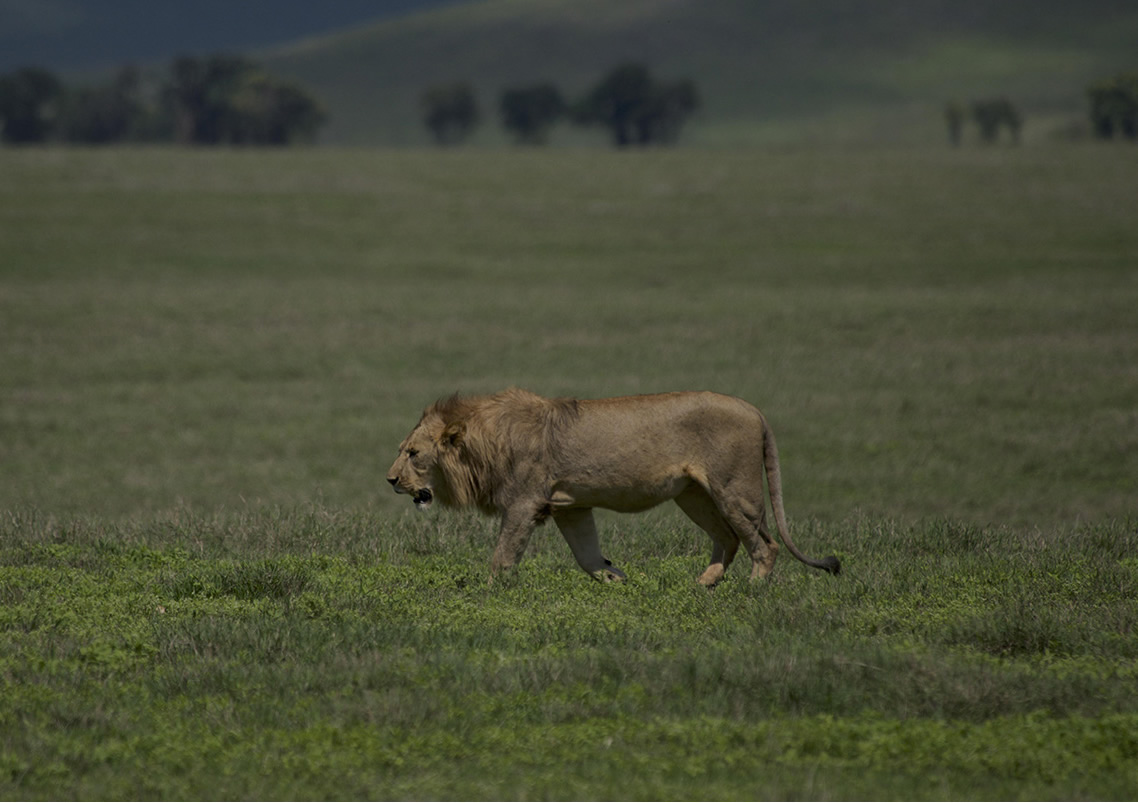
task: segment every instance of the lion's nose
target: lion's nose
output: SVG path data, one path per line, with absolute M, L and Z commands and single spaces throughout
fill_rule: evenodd
M 395 486 L 398 482 L 398 478 L 396 477 L 387 477 L 387 481 L 393 486 Z

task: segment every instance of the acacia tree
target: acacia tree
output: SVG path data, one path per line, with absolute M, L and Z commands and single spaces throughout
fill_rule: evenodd
M 1117 135 L 1133 140 L 1138 138 L 1138 73 L 1125 73 L 1095 84 L 1088 89 L 1091 122 L 1095 136 L 1102 139 L 1110 139 Z
M 53 130 L 61 109 L 64 92 L 64 86 L 56 76 L 45 70 L 37 68 L 26 68 L 11 74 L 0 76 L 0 138 L 9 143 L 34 143 L 46 141 Z
M 326 117 L 318 102 L 298 86 L 271 77 L 251 62 L 236 56 L 216 55 L 202 61 L 187 56 L 174 60 L 164 96 L 174 119 L 175 140 L 187 144 L 235 144 L 280 145 L 311 140 Z
M 467 138 L 480 121 L 480 112 L 473 87 L 468 83 L 460 82 L 452 84 L 429 87 L 422 93 L 421 102 L 424 122 L 439 145 L 451 145 L 460 143 Z
M 1010 134 L 1013 142 L 1018 144 L 1023 123 L 1022 116 L 1012 103 L 1006 98 L 1001 97 L 974 102 L 972 108 L 972 116 L 979 126 L 981 139 L 987 143 L 995 142 L 998 138 L 1000 130 L 1006 127 Z
M 236 88 L 229 102 L 229 137 L 234 144 L 287 145 L 299 142 L 311 142 L 326 117 L 320 106 L 312 97 L 295 85 L 275 80 L 258 70 L 246 76 Z
M 944 116 L 948 131 L 949 141 L 954 147 L 960 145 L 962 140 L 964 127 L 967 115 L 967 111 L 965 106 L 957 100 L 952 100 L 947 103 L 944 109 Z
M 549 129 L 568 111 L 565 102 L 558 88 L 551 84 L 542 84 L 534 86 L 504 90 L 500 102 L 500 111 L 504 127 L 513 134 L 519 144 L 541 145 L 548 141 Z
M 140 97 L 140 72 L 134 67 L 124 67 L 109 85 L 82 88 L 68 92 L 60 125 L 62 138 L 69 142 L 96 144 L 119 142 L 129 139 L 136 134 L 144 114 L 144 107 Z
M 636 123 L 652 91 L 652 81 L 647 68 L 639 64 L 626 63 L 617 67 L 605 76 L 574 108 L 574 121 L 583 125 L 602 125 L 608 128 L 616 145 L 622 147 L 632 144 L 636 138 Z
M 612 70 L 574 106 L 573 121 L 583 125 L 601 125 L 609 129 L 615 145 L 622 147 L 631 145 L 668 144 L 676 140 L 683 124 L 700 103 L 695 85 L 689 79 L 665 85 L 656 82 L 643 64 L 625 63 Z
M 254 68 L 251 62 L 237 56 L 218 54 L 202 60 L 186 56 L 177 58 L 171 66 L 170 77 L 165 89 L 165 96 L 174 116 L 175 140 L 184 144 L 218 144 L 229 141 L 233 115 L 230 101 L 241 82 Z
M 674 83 L 656 86 L 649 100 L 645 105 L 637 122 L 638 139 L 641 144 L 674 144 L 687 117 L 697 109 L 700 103 L 696 88 L 690 80 L 682 80 Z

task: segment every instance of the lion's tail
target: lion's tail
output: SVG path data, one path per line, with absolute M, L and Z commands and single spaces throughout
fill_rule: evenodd
M 771 429 L 763 416 L 763 454 L 769 492 L 774 516 L 780 537 L 791 553 L 800 561 L 812 567 L 824 570 L 835 575 L 840 574 L 840 563 L 834 555 L 818 560 L 810 558 L 800 552 L 790 537 L 783 505 L 780 467 L 776 442 Z

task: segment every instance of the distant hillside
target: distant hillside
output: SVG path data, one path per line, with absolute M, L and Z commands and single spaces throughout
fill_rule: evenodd
M 462 0 L 320 0 L 196 0 L 192 2 L 156 2 L 152 0 L 0 0 L 0 72 L 33 65 L 55 71 L 79 72 L 119 67 L 127 63 L 167 62 L 180 53 L 203 55 L 222 50 L 238 51 L 282 42 Z
M 945 139 L 941 111 L 947 100 L 1006 94 L 1027 113 L 1027 140 L 1043 137 L 1084 115 L 1084 91 L 1089 80 L 1124 69 L 1138 69 L 1138 4 L 1129 0 L 865 0 L 547 0 L 478 0 L 304 41 L 256 54 L 272 71 L 302 80 L 325 102 L 332 116 L 323 141 L 340 144 L 425 144 L 428 140 L 418 118 L 418 94 L 430 84 L 466 79 L 478 89 L 486 119 L 476 141 L 486 145 L 505 141 L 497 124 L 496 103 L 503 87 L 550 80 L 577 94 L 615 64 L 628 59 L 644 61 L 661 79 L 691 77 L 702 91 L 705 107 L 682 141 L 713 145 L 812 140 L 918 142 Z M 567 129 L 555 133 L 553 142 L 602 141 Z

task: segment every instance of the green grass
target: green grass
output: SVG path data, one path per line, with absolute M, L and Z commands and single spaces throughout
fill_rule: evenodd
M 742 396 L 767 412 L 782 445 L 788 507 L 799 518 L 841 519 L 855 512 L 911 519 L 945 515 L 980 524 L 1047 526 L 1131 515 L 1138 464 L 1138 319 L 1137 238 L 1128 206 L 1137 157 L 1129 148 L 1058 148 L 1011 151 L 860 151 L 438 154 L 417 152 L 181 153 L 166 151 L 5 151 L 0 227 L 4 257 L 0 289 L 0 505 L 118 516 L 189 505 L 288 504 L 309 499 L 388 510 L 403 502 L 380 487 L 394 448 L 428 402 L 453 391 L 492 391 L 515 383 L 548 394 L 591 396 L 705 387 Z
M 544 530 L 518 577 L 489 587 L 483 564 L 494 535 L 489 523 L 460 516 L 376 521 L 364 515 L 309 508 L 216 517 L 185 513 L 129 524 L 10 516 L 3 522 L 0 579 L 3 633 L 0 792 L 5 798 L 88 797 L 678 798 L 881 797 L 1127 798 L 1138 781 L 1137 673 L 1138 571 L 1135 528 L 1105 525 L 1043 539 L 944 524 L 910 527 L 858 521 L 842 550 L 848 576 L 837 580 L 786 564 L 769 584 L 749 585 L 741 572 L 710 594 L 693 583 L 704 549 L 678 528 L 638 529 L 615 540 L 631 582 L 618 588 L 591 583 L 573 567 L 554 533 Z M 1068 538 L 1084 544 L 1073 561 Z
M 1136 484 L 1138 473 L 1138 235 L 1130 213 L 1138 156 L 1131 148 L 1051 148 L 989 150 L 459 153 L 330 151 L 0 150 L 0 797 L 45 798 L 1131 798 L 1138 783 Z M 511 384 L 582 397 L 700 387 L 738 394 L 762 407 L 778 433 L 790 523 L 803 550 L 842 558 L 840 579 L 813 573 L 784 554 L 771 582 L 750 586 L 740 566 L 711 594 L 693 582 L 707 560 L 708 540 L 671 509 L 600 520 L 606 552 L 632 581 L 621 587 L 595 585 L 580 573 L 553 527 L 540 530 L 516 578 L 488 586 L 493 521 L 443 512 L 418 517 L 382 481 L 396 445 L 429 401 L 454 391 L 489 391 Z

